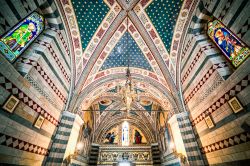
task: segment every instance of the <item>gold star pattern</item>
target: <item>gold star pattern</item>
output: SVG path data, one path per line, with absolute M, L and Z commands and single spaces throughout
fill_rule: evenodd
M 174 29 L 181 7 L 183 0 L 154 0 L 146 9 L 146 11 L 149 17 L 159 34 L 168 52 L 170 52 L 171 44 L 174 31 Z
M 72 2 L 75 12 L 77 19 L 78 24 L 80 32 L 82 44 L 82 48 L 85 49 L 93 36 L 98 27 L 108 12 L 109 11 L 109 7 L 101 0 L 72 0 Z
M 100 70 L 100 71 L 103 70 L 116 67 L 124 67 L 128 66 L 128 59 L 130 59 L 129 65 L 131 66 L 129 67 L 134 67 L 141 68 L 146 70 L 153 71 L 148 61 L 140 49 L 137 44 L 132 37 L 128 32 L 126 32 L 119 41 L 109 55 L 103 64 L 103 65 Z

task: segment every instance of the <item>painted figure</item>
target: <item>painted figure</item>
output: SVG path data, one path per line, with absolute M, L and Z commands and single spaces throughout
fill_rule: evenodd
M 30 22 L 28 25 L 27 23 L 22 25 L 17 29 L 9 36 L 2 40 L 10 47 L 10 48 L 12 51 L 16 53 L 17 51 L 20 52 L 20 48 L 23 48 L 29 40 L 30 41 L 33 37 L 33 32 L 37 31 L 35 26 L 34 23 Z
M 89 123 L 87 120 L 86 126 L 84 128 L 83 133 L 83 137 L 86 138 L 91 134 L 91 129 L 89 125 Z
M 243 48 L 239 45 L 241 44 L 235 40 L 224 28 L 222 28 L 217 30 L 216 29 L 215 35 L 215 39 L 218 43 L 224 50 L 227 54 L 229 56 L 230 60 L 233 60 L 239 53 L 239 51 Z
M 111 145 L 112 144 L 113 144 L 116 136 L 113 131 L 112 133 L 110 132 L 106 135 L 105 139 L 107 139 Z
M 112 134 L 111 134 L 109 139 L 109 143 L 113 144 L 116 136 L 115 135 L 113 131 Z
M 109 140 L 110 136 L 111 136 L 111 132 L 110 132 L 106 135 L 105 139 Z
M 44 28 L 44 17 L 39 14 L 35 12 L 34 12 L 24 20 L 21 22 L 16 26 L 0 39 L 0 50 L 10 62 L 12 62 L 22 53 L 43 30 Z
M 140 133 L 138 132 L 140 131 L 135 130 L 135 134 L 134 138 L 135 140 L 135 144 L 141 144 L 142 137 Z
M 235 67 L 238 67 L 250 54 L 250 49 L 236 36 L 231 32 L 218 20 L 214 20 L 214 21 L 208 23 L 208 32 L 207 30 L 208 35 L 215 43 L 218 47 L 224 54 L 232 63 Z

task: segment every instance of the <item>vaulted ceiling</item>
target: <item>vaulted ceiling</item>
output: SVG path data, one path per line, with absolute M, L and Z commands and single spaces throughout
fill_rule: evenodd
M 144 109 L 148 116 L 153 116 L 150 111 L 157 108 L 165 110 L 178 108 L 178 104 L 175 99 L 177 94 L 175 87 L 175 67 L 176 59 L 170 56 L 172 47 L 174 31 L 179 14 L 183 1 L 179 0 L 172 1 L 168 0 L 92 0 L 85 1 L 72 0 L 72 5 L 75 15 L 81 41 L 79 48 L 82 48 L 79 52 L 81 56 L 76 57 L 76 65 L 77 71 L 76 80 L 76 90 L 79 95 L 76 100 L 76 105 L 82 109 L 94 108 L 100 110 L 101 113 L 109 109 L 124 109 L 124 104 L 115 88 L 118 85 L 124 84 L 126 79 L 126 70 L 129 63 L 133 81 L 140 92 L 141 101 L 133 104 L 133 110 Z
M 172 40 L 173 35 L 175 26 L 177 19 L 179 13 L 182 5 L 183 0 L 154 0 L 145 10 L 149 17 L 151 21 L 155 27 L 163 42 L 168 52 L 170 52 Z
M 83 51 L 85 49 L 92 38 L 98 27 L 101 23 L 108 12 L 109 10 L 109 8 L 104 1 L 90 0 L 91 1 L 77 0 L 72 0 L 72 4 L 74 8 L 80 32 L 82 47 Z

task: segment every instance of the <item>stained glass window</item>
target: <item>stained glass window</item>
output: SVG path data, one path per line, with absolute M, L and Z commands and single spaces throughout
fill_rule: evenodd
M 208 32 L 207 30 L 208 35 L 214 42 L 223 53 L 231 62 L 233 65 L 233 66 L 237 67 L 248 57 L 250 53 L 250 49 L 237 37 L 230 31 L 218 20 L 214 20 L 214 21 L 208 23 Z
M 124 146 L 128 146 L 129 144 L 129 125 L 127 121 L 125 121 L 124 123 L 123 121 L 122 130 L 122 145 Z
M 44 20 L 43 16 L 42 16 L 36 12 L 34 12 L 16 26 L 0 39 L 0 50 L 7 59 L 11 62 L 12 62 L 22 53 L 43 30 L 44 28 Z

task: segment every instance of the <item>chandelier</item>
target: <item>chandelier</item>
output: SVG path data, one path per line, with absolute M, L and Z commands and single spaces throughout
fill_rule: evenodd
M 134 85 L 132 81 L 132 78 L 130 73 L 129 66 L 128 67 L 126 73 L 126 80 L 125 85 L 121 86 L 122 87 L 118 86 L 118 93 L 120 94 L 123 101 L 126 107 L 126 110 L 128 111 L 132 110 L 131 109 L 132 102 L 136 101 L 137 102 L 139 101 L 139 97 L 138 92 Z
M 130 57 L 129 53 L 128 55 L 128 60 L 127 58 L 128 66 L 126 72 L 126 80 L 125 85 L 121 86 L 118 86 L 117 89 L 118 93 L 120 94 L 123 101 L 126 107 L 126 111 L 128 111 L 128 113 L 131 109 L 132 102 L 136 101 L 140 101 L 139 100 L 138 92 L 132 81 L 132 79 L 129 67 Z M 128 16 L 127 19 L 127 30 L 126 47 L 124 48 L 127 48 L 126 53 L 128 53 L 128 21 Z

